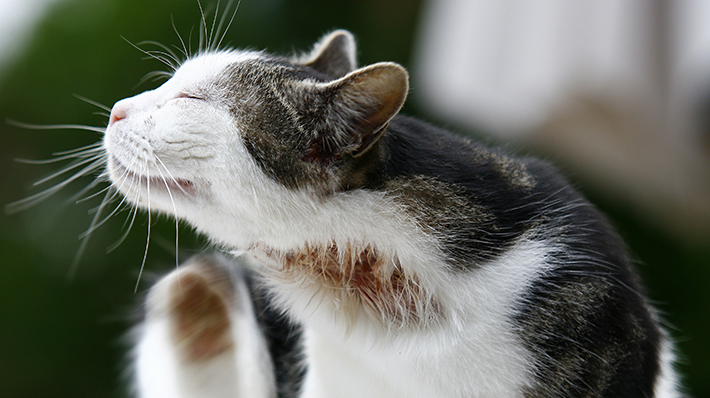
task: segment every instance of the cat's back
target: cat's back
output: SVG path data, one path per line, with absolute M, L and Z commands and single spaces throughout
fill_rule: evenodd
M 590 204 L 549 164 L 536 158 L 514 156 L 501 149 L 492 149 L 412 118 L 398 116 L 393 119 L 387 134 L 383 138 L 387 151 L 381 186 L 406 199 L 414 214 L 438 232 L 452 267 L 462 279 L 503 265 L 502 259 L 519 249 L 524 242 L 535 242 L 544 247 L 545 260 L 541 262 L 530 261 L 529 267 L 536 267 L 525 289 L 521 289 L 506 315 L 521 344 L 531 356 L 532 385 L 526 389 L 526 397 L 562 396 L 655 397 L 675 396 L 675 376 L 670 365 L 673 353 L 665 335 L 657 325 L 657 315 L 648 303 L 623 244 L 603 215 Z

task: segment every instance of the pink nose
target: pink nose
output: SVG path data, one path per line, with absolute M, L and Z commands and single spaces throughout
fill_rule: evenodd
M 129 109 L 129 105 L 124 101 L 119 101 L 112 108 L 109 120 L 109 125 L 111 125 L 118 121 L 126 118 Z

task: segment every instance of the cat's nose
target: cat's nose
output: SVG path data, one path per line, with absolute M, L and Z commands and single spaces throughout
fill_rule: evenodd
M 109 126 L 116 122 L 126 118 L 129 110 L 130 106 L 126 101 L 120 101 L 115 104 L 111 110 L 109 121 Z

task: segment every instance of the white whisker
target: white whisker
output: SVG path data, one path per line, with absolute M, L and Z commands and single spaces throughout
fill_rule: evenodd
M 134 290 L 134 293 L 136 293 L 142 276 L 147 258 L 150 242 L 151 228 L 152 218 L 150 202 L 150 184 L 146 176 L 146 180 L 147 210 L 148 218 L 147 233 L 147 237 L 146 242 L 143 259 L 141 263 L 139 274 L 136 283 Z M 140 180 L 143 177 L 139 177 Z
M 38 193 L 31 195 L 26 198 L 20 200 L 9 204 L 5 206 L 6 212 L 13 214 L 27 209 L 46 199 L 58 191 L 76 180 L 89 174 L 95 170 L 103 166 L 104 162 L 104 159 L 100 158 L 82 169 L 70 177 L 59 183 Z
M 227 25 L 216 44 L 213 45 L 212 50 L 217 50 L 221 45 L 233 22 L 239 9 L 242 0 L 238 0 L 237 4 Z M 220 31 L 226 18 L 227 13 L 231 6 L 234 2 L 234 0 L 230 0 L 226 7 L 218 28 L 218 32 Z
M 120 210 L 122 206 L 126 201 L 125 195 L 111 213 L 110 213 L 99 222 L 93 222 L 89 229 L 80 235 L 80 239 L 92 233 L 101 226 Z M 96 214 L 98 215 L 104 207 L 104 202 L 107 196 L 105 196 L 104 199 L 98 209 Z M 109 202 L 113 200 L 113 196 L 109 201 Z
M 198 6 L 200 11 L 201 17 L 198 45 L 198 52 L 201 53 L 204 51 L 203 44 L 205 42 L 207 35 L 207 28 L 206 17 L 200 0 L 197 0 Z
M 167 46 L 159 42 L 155 41 L 145 41 L 138 43 L 138 45 L 151 44 L 159 47 L 165 51 L 150 51 L 152 52 L 166 56 L 177 64 L 178 66 L 181 62 L 178 56 Z
M 114 202 L 114 201 L 117 197 L 121 196 L 120 192 L 119 192 L 112 186 L 108 186 L 109 190 L 111 191 L 109 201 Z M 94 207 L 96 208 L 89 209 L 86 214 L 94 214 L 98 211 L 98 207 Z M 105 189 L 100 192 L 105 193 L 108 191 Z
M 187 40 L 188 46 L 188 54 L 192 54 L 192 41 L 194 29 L 194 25 L 192 28 L 191 26 L 190 32 L 188 36 L 188 42 Z M 188 57 L 189 59 L 189 56 Z
M 75 93 L 73 96 L 87 103 L 95 106 L 108 112 L 110 112 L 111 108 L 96 101 L 92 100 L 80 95 Z
M 78 161 L 73 162 L 66 167 L 56 172 L 33 183 L 33 186 L 38 186 L 43 184 L 64 174 L 82 166 L 88 163 L 93 162 L 97 160 L 103 160 L 101 154 L 97 154 L 97 155 Z
M 175 69 L 176 71 L 176 65 L 173 64 L 168 60 L 162 57 L 154 55 L 151 51 L 147 51 L 139 47 L 138 45 L 134 44 L 127 39 L 125 37 L 121 36 L 126 42 L 136 49 L 149 57 L 157 60 L 164 64 L 174 71 Z
M 70 200 L 74 202 L 74 204 L 80 204 L 85 202 L 99 195 L 105 191 L 105 190 L 110 188 L 110 184 L 106 187 L 102 189 L 97 192 L 86 197 L 80 198 L 89 191 L 94 188 L 98 185 L 102 183 L 110 183 L 106 174 L 107 173 L 102 173 L 94 179 L 91 183 L 72 196 Z
M 81 204 L 99 196 L 100 195 L 104 193 L 108 190 L 112 189 L 112 185 L 109 185 L 104 188 L 86 197 L 79 199 L 74 200 L 76 205 Z M 97 185 L 99 184 L 98 180 L 96 180 L 88 187 L 81 190 L 80 194 L 86 193 L 85 192 L 89 190 L 86 188 L 92 188 Z M 79 195 L 74 195 L 77 196 L 81 196 Z
M 5 210 L 9 213 L 13 213 L 25 210 L 45 200 L 60 190 L 77 180 L 90 175 L 98 170 L 105 168 L 107 160 L 102 141 L 100 141 L 95 143 L 66 151 L 55 152 L 52 159 L 37 160 L 17 159 L 18 162 L 37 165 L 44 165 L 67 161 L 72 161 L 57 171 L 37 181 L 32 185 L 36 186 L 47 183 L 66 174 L 70 175 L 54 185 L 30 196 L 5 206 Z M 97 209 L 88 231 L 79 235 L 81 242 L 75 254 L 66 277 L 71 280 L 75 275 L 79 264 L 88 244 L 90 233 L 94 231 L 104 209 L 110 202 L 110 186 L 79 201 L 83 202 L 104 193 L 105 195 Z M 8 120 L 8 123 L 21 128 L 36 130 L 73 130 L 88 131 L 101 134 L 105 133 L 106 128 L 75 124 L 62 124 L 40 125 Z M 104 171 L 98 175 L 85 187 L 72 197 L 72 201 L 88 192 L 99 184 L 106 181 L 106 175 Z M 79 99 L 97 107 L 106 112 L 110 112 L 110 108 L 102 104 L 79 95 L 73 94 Z
M 81 242 L 73 259 L 68 272 L 67 278 L 72 281 L 75 276 L 78 269 L 79 264 L 87 246 L 89 241 L 89 234 L 84 233 L 80 235 L 79 240 L 80 238 Z M 102 201 L 100 205 L 98 210 L 93 218 L 88 230 L 94 230 L 94 226 L 100 216 L 102 210 L 107 203 L 107 199 L 109 195 L 109 192 L 107 192 Z
M 116 249 L 127 237 L 134 224 L 139 208 L 137 205 L 129 203 L 129 206 L 131 206 L 131 210 L 127 218 L 122 227 L 125 231 L 119 239 L 111 245 L 107 246 L 107 253 L 109 253 Z M 139 196 L 139 192 L 140 191 L 136 190 L 134 203 L 136 202 Z M 133 184 L 137 181 L 132 181 L 129 188 L 133 188 Z M 140 184 L 138 181 L 138 185 Z
M 183 193 L 188 194 L 185 190 L 172 175 L 169 170 L 162 161 L 156 154 L 155 156 L 158 163 L 163 167 L 173 183 L 180 189 Z M 160 167 L 159 169 L 158 164 L 156 164 L 156 167 L 161 175 L 162 177 L 162 172 L 160 172 Z M 168 190 L 170 192 L 169 187 Z M 164 176 L 163 179 L 165 180 Z M 171 198 L 172 200 L 172 195 Z
M 179 265 L 179 220 L 177 214 L 178 214 L 174 199 L 168 183 L 158 165 L 156 163 L 156 168 L 160 174 L 168 193 L 173 209 L 174 216 L 175 222 L 175 259 L 176 269 Z M 174 182 L 175 180 L 172 176 L 167 168 L 157 155 L 155 155 L 156 158 L 160 163 L 173 180 Z M 179 184 L 177 186 L 182 190 Z
M 131 178 L 130 184 L 127 190 L 129 192 L 134 192 L 134 196 L 133 203 L 138 203 L 140 196 L 140 192 L 139 190 L 141 177 L 137 178 Z M 128 172 L 127 171 L 119 178 L 121 181 L 121 185 L 118 187 L 117 192 L 121 188 L 127 179 Z M 132 204 L 135 211 L 133 219 L 128 227 L 129 231 L 132 226 L 135 219 L 135 213 L 137 213 L 139 207 L 135 204 Z M 123 224 L 122 228 L 126 228 L 126 224 L 128 223 L 128 218 Z M 134 189 L 134 186 L 138 186 L 138 189 Z M 133 160 L 135 162 L 135 156 Z
M 123 227 L 125 230 L 121 237 L 115 242 L 107 247 L 106 250 L 107 253 L 111 253 L 123 243 L 127 237 L 131 230 L 138 212 L 138 206 L 132 205 L 127 219 Z M 128 221 L 130 218 L 130 224 Z M 128 226 L 126 229 L 126 224 Z
M 110 117 L 110 111 L 108 112 L 94 112 L 91 114 L 101 116 L 107 118 L 105 119 L 109 119 Z
M 65 151 L 55 152 L 54 151 L 53 156 L 62 156 L 71 154 L 75 154 L 80 155 L 85 150 L 87 154 L 96 151 L 103 151 L 102 145 L 104 143 L 100 141 L 83 147 Z
M 87 237 L 117 213 L 127 201 L 127 197 L 123 196 L 117 206 L 105 217 L 99 221 L 98 220 L 99 215 L 107 203 L 111 203 L 119 194 L 120 190 L 127 180 L 131 180 L 131 184 L 133 184 L 133 179 L 129 177 L 130 173 L 127 169 L 119 178 L 121 182 L 117 189 L 115 186 L 110 186 L 106 189 L 105 189 L 100 192 L 107 192 L 101 204 L 96 211 L 96 214 L 89 229 L 83 233 L 80 237 L 81 238 Z M 95 194 L 91 196 L 97 195 Z
M 158 81 L 162 79 L 168 79 L 172 77 L 173 73 L 166 71 L 152 71 L 143 76 L 139 81 L 134 87 L 135 88 L 143 84 L 149 80 L 154 81 Z
M 216 9 L 214 12 L 213 20 L 210 27 L 209 32 L 209 37 L 207 38 L 206 47 L 206 51 L 208 51 L 212 50 L 213 39 L 215 35 L 215 29 L 217 18 L 219 12 L 220 0 L 217 0 Z
M 87 150 L 84 152 L 64 155 L 60 156 L 50 159 L 39 160 L 23 159 L 19 158 L 13 159 L 19 163 L 37 165 L 42 165 L 55 163 L 71 159 L 84 159 L 90 156 L 97 154 L 101 154 L 102 150 L 101 148 L 95 148 L 93 149 Z
M 27 129 L 40 130 L 61 130 L 65 129 L 78 130 L 88 131 L 100 133 L 102 134 L 105 133 L 105 128 L 99 127 L 90 126 L 74 124 L 62 124 L 42 125 L 32 124 L 21 122 L 11 119 L 6 119 L 7 123 L 14 126 Z
M 164 61 L 164 63 L 169 64 L 169 65 L 173 70 L 177 69 L 177 65 L 179 65 L 179 59 L 175 58 L 170 54 L 163 51 L 152 50 L 148 51 L 146 51 L 157 59 L 160 59 Z
M 173 29 L 177 36 L 182 46 L 182 49 L 178 48 L 180 47 L 174 46 L 180 51 L 181 51 L 184 56 L 184 60 L 185 59 L 189 58 L 190 54 L 182 37 L 176 27 L 174 19 L 171 14 L 171 21 Z

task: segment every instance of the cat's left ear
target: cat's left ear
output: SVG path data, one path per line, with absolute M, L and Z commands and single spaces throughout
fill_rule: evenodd
M 337 30 L 325 36 L 315 45 L 313 50 L 298 63 L 308 66 L 318 71 L 337 79 L 344 76 L 356 68 L 356 47 L 354 38 L 352 34 L 345 30 Z
M 326 126 L 330 126 L 329 132 L 323 138 L 328 142 L 325 146 L 328 150 L 321 153 L 346 154 L 355 157 L 359 157 L 370 149 L 379 139 L 386 129 L 390 121 L 402 108 L 408 93 L 408 73 L 401 65 L 389 62 L 381 62 L 356 70 L 333 82 L 319 85 L 320 95 L 328 104 L 324 112 Z

